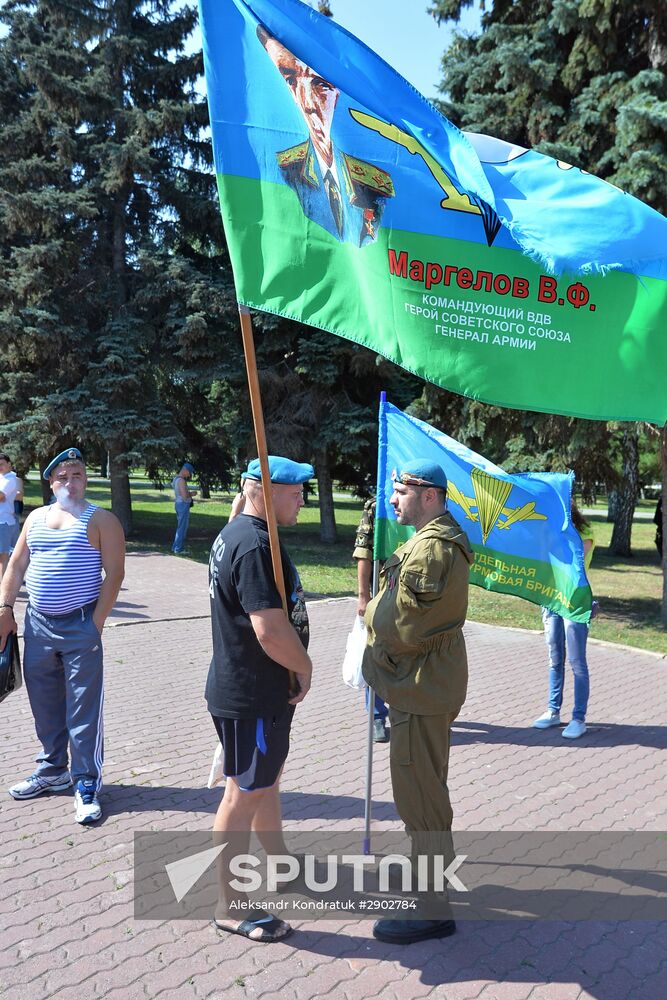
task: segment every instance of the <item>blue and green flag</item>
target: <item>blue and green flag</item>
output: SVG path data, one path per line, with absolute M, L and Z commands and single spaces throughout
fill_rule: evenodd
M 362 344 L 427 380 L 461 394 L 504 406 L 600 419 L 665 421 L 667 417 L 667 220 L 647 205 L 578 168 L 491 137 L 461 132 L 362 42 L 299 0 L 200 0 L 209 106 L 220 201 L 239 301 L 244 305 L 299 320 Z
M 571 522 L 570 507 L 573 475 L 547 473 L 511 475 L 433 427 L 405 413 L 383 400 L 380 405 L 378 475 L 374 558 L 386 559 L 415 529 L 399 525 L 389 501 L 393 490 L 392 473 L 398 472 L 416 456 L 429 459 L 443 467 L 448 479 L 448 507 L 468 536 L 476 555 L 470 571 L 470 582 L 488 590 L 511 594 L 552 610 L 574 621 L 589 622 L 593 596 L 585 573 L 583 541 Z

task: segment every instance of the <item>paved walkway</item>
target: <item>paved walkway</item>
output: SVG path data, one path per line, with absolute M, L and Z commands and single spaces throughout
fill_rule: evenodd
M 462 921 L 454 938 L 398 949 L 373 941 L 370 921 L 303 921 L 285 943 L 265 946 L 217 933 L 208 921 L 134 921 L 132 910 L 133 832 L 153 830 L 209 830 L 221 793 L 205 787 L 215 737 L 201 697 L 210 654 L 205 567 L 166 555 L 132 554 L 119 605 L 105 634 L 107 676 L 105 818 L 91 829 L 75 824 L 70 793 L 21 803 L 0 797 L 0 997 L 4 1000 L 128 1000 L 200 998 L 310 998 L 408 1000 L 418 997 L 553 1000 L 658 1000 L 667 994 L 667 924 L 643 922 Z M 528 724 L 543 708 L 546 686 L 545 652 L 541 635 L 471 624 L 466 628 L 471 665 L 470 695 L 455 729 L 449 779 L 458 830 L 667 830 L 667 775 L 665 771 L 667 666 L 663 658 L 591 642 L 592 692 L 589 734 L 571 745 L 557 731 L 535 732 Z M 286 825 L 292 829 L 363 829 L 365 723 L 360 696 L 341 685 L 340 661 L 355 602 L 345 599 L 311 604 L 312 648 L 317 674 L 311 694 L 297 712 L 292 753 L 283 780 Z M 0 788 L 29 773 L 36 743 L 24 689 L 0 705 Z M 374 809 L 377 827 L 398 827 L 390 792 L 387 747 L 378 747 L 374 772 Z

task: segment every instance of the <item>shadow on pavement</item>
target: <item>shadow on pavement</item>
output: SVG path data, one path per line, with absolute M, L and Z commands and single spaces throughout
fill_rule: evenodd
M 222 796 L 222 785 L 212 789 L 197 787 L 156 786 L 127 783 L 105 784 L 101 794 L 103 798 L 104 818 L 119 814 L 157 811 L 162 812 L 186 812 L 215 814 Z M 313 794 L 302 792 L 286 792 L 281 795 L 284 819 L 288 821 L 315 819 L 332 820 L 363 820 L 364 802 L 362 797 Z M 397 817 L 393 802 L 379 800 L 373 802 L 373 820 L 395 821 Z
M 587 732 L 580 738 L 575 741 L 563 739 L 561 734 L 567 719 L 559 726 L 544 730 L 534 729 L 529 725 L 524 727 L 496 726 L 480 722 L 462 721 L 457 719 L 453 726 L 452 745 L 457 746 L 480 744 L 504 744 L 534 748 L 546 746 L 566 749 L 574 745 L 583 748 L 587 746 L 642 746 L 652 748 L 667 749 L 667 726 L 641 726 L 599 722 L 587 722 Z
M 439 987 L 438 996 L 448 997 L 444 983 L 453 987 L 452 996 L 475 996 L 474 992 L 459 992 L 454 984 L 470 984 L 471 988 L 490 980 L 504 984 L 549 985 L 554 994 L 540 993 L 540 996 L 576 996 L 576 986 L 586 993 L 578 994 L 598 1000 L 609 1000 L 610 978 L 600 977 L 594 955 L 605 948 L 606 939 L 624 929 L 634 928 L 641 939 L 651 932 L 651 926 L 628 922 L 621 926 L 616 922 L 590 921 L 581 935 L 576 924 L 526 919 L 520 922 L 459 921 L 456 935 L 445 940 L 429 940 L 407 946 L 400 946 L 378 942 L 372 936 L 372 921 L 364 922 L 362 933 L 353 934 L 348 923 L 344 934 L 337 934 L 311 926 L 307 929 L 298 928 L 280 947 L 345 960 L 359 968 L 382 961 L 394 961 L 404 969 L 406 975 L 415 970 L 423 987 Z M 560 951 L 563 937 L 579 937 L 588 950 L 581 955 L 581 961 L 564 961 Z M 633 1000 L 648 1000 L 649 992 L 633 994 Z M 544 963 L 545 947 L 552 961 Z M 561 994 L 558 990 L 560 983 L 567 990 Z M 613 995 L 620 997 L 622 993 L 614 991 Z M 527 996 L 525 989 L 518 995 Z

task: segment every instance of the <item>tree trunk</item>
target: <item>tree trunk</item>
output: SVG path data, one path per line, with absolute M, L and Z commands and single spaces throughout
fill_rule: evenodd
M 49 481 L 44 478 L 41 472 L 50 462 L 51 458 L 40 457 L 38 465 L 43 503 L 45 505 L 49 504 L 52 498 L 52 493 Z
M 109 471 L 111 487 L 112 512 L 117 516 L 127 537 L 132 533 L 132 509 L 128 467 L 127 460 L 121 457 L 122 453 L 121 448 L 112 445 L 109 449 Z
M 624 464 L 623 469 L 623 479 L 618 491 L 618 506 L 615 513 L 614 526 L 609 550 L 612 555 L 627 557 L 632 556 L 631 545 L 631 537 L 634 512 L 639 492 L 639 465 L 637 429 L 635 424 L 628 424 L 624 430 L 623 439 Z
M 615 523 L 619 502 L 619 496 L 617 488 L 608 489 L 607 490 L 607 503 L 608 507 L 607 520 L 608 523 Z
M 663 528 L 663 541 L 667 527 L 667 495 L 667 424 L 661 429 L 661 452 L 662 474 L 662 494 L 663 502 L 662 506 Z M 667 552 L 663 542 L 662 566 L 663 580 L 663 589 L 661 613 L 662 624 L 667 626 Z
M 202 478 L 200 475 L 199 480 L 199 489 L 200 495 L 202 499 L 210 499 L 210 484 L 207 478 Z
M 337 540 L 337 534 L 333 496 L 333 485 L 330 472 L 328 451 L 324 447 L 315 454 L 315 461 L 317 476 L 320 512 L 320 540 L 326 544 L 335 544 Z

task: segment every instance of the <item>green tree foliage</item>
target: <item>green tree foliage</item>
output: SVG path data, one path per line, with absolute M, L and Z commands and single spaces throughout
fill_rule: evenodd
M 500 408 L 447 393 L 433 386 L 427 386 L 410 410 L 414 415 L 433 423 L 477 452 L 512 473 L 535 471 L 575 472 L 577 487 L 586 501 L 592 501 L 601 484 L 619 486 L 621 479 L 619 462 L 613 443 L 612 425 L 596 421 L 586 421 L 552 415 Z
M 287 454 L 296 460 L 311 462 L 315 469 L 321 514 L 321 539 L 329 544 L 336 540 L 333 495 L 334 479 L 367 496 L 375 482 L 377 466 L 377 419 L 380 391 L 384 389 L 397 405 L 407 407 L 420 390 L 420 381 L 364 348 L 328 333 L 268 314 L 253 314 L 257 360 L 269 453 Z M 218 387 L 218 395 L 225 399 L 226 428 L 229 439 L 237 442 L 239 471 L 256 452 L 244 374 L 232 359 L 226 368 L 224 385 Z
M 632 193 L 665 214 L 667 207 L 667 7 L 661 0 L 495 0 L 482 17 L 482 32 L 477 36 L 457 36 L 443 59 L 443 111 L 464 129 L 492 134 L 578 165 Z M 472 5 L 470 0 L 435 0 L 430 9 L 438 21 L 457 18 L 462 8 Z
M 667 6 L 663 0 L 492 0 L 486 6 L 479 35 L 457 35 L 443 58 L 442 111 L 464 129 L 491 134 L 577 165 L 632 193 L 665 214 L 667 210 Z M 524 450 L 550 469 L 570 464 L 587 492 L 601 480 L 618 493 L 619 513 L 612 549 L 620 554 L 630 553 L 630 532 L 639 479 L 637 429 L 502 411 L 502 422 L 509 431 L 504 436 L 511 466 Z M 473 0 L 433 0 L 430 11 L 438 21 L 456 20 Z M 476 404 L 465 404 L 463 425 L 474 431 L 476 420 L 491 428 L 497 420 L 493 413 L 479 417 Z
M 132 528 L 128 472 L 131 461 L 163 462 L 185 450 L 184 432 L 192 422 L 187 406 L 170 410 L 169 402 L 207 378 L 222 348 L 230 317 L 229 282 L 211 258 L 226 259 L 200 234 L 220 231 L 209 164 L 210 146 L 200 134 L 208 119 L 205 104 L 195 85 L 202 71 L 201 53 L 187 53 L 184 46 L 196 22 L 195 7 L 170 0 L 71 0 L 8 0 L 0 14 L 8 30 L 0 42 L 0 245 L 4 266 L 0 286 L 1 415 L 16 446 L 36 456 L 73 439 L 109 453 L 113 506 L 127 530 Z
M 78 229 L 95 213 L 92 201 L 81 188 L 73 173 L 77 118 L 71 109 L 68 79 L 83 71 L 84 58 L 71 47 L 69 35 L 54 27 L 48 54 L 43 49 L 44 26 L 30 11 L 11 3 L 4 6 L 2 16 L 11 29 L 0 46 L 0 242 L 3 266 L 0 272 L 0 409 L 6 444 L 21 464 L 36 460 L 62 439 L 57 431 L 48 435 L 40 435 L 33 409 L 63 377 L 66 385 L 82 370 L 82 330 L 66 300 L 80 302 L 85 292 L 79 269 Z M 42 81 L 41 92 L 34 81 Z

